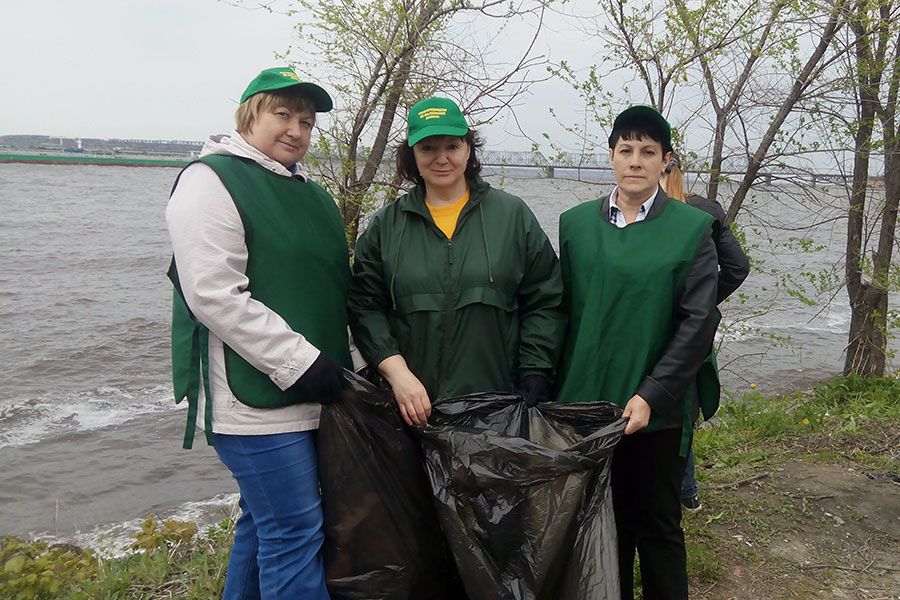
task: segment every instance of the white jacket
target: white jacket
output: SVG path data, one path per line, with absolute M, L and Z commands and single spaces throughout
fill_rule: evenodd
M 210 386 L 212 398 L 212 428 L 215 433 L 238 435 L 261 435 L 310 430 L 318 427 L 320 404 L 306 403 L 271 409 L 256 409 L 239 402 L 228 387 L 224 365 L 223 342 L 266 375 L 282 390 L 289 388 L 317 358 L 320 352 L 299 333 L 293 331 L 280 316 L 252 297 L 247 289 L 249 281 L 245 274 L 248 257 L 242 221 L 229 193 L 214 171 L 205 164 L 195 163 L 184 170 L 166 208 L 166 218 L 182 290 L 190 310 L 209 330 Z M 225 135 L 210 136 L 200 155 L 223 154 L 249 158 L 279 176 L 306 178 L 303 172 L 293 173 L 246 142 L 237 131 Z M 197 422 L 199 428 L 203 428 L 204 403 L 201 396 Z

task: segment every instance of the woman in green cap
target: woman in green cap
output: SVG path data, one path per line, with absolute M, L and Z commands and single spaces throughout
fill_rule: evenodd
M 407 139 L 397 148 L 397 174 L 415 185 L 411 190 L 375 214 L 357 243 L 349 301 L 353 338 L 368 363 L 375 366 L 392 387 L 401 415 L 409 426 L 425 424 L 435 399 L 487 391 L 511 392 L 519 390 L 529 402 L 546 401 L 567 322 L 562 307 L 562 282 L 556 254 L 530 209 L 518 198 L 491 187 L 481 179 L 478 152 L 482 144 L 476 132 L 470 128 L 456 103 L 446 98 L 432 97 L 415 104 L 408 113 Z
M 331 98 L 319 85 L 301 81 L 292 69 L 284 67 L 264 70 L 248 85 L 236 112 L 237 130 L 209 138 L 199 158 L 180 173 L 165 213 L 175 256 L 170 275 L 177 288 L 173 300 L 173 370 L 176 401 L 189 400 L 185 448 L 191 445 L 196 422 L 239 484 L 241 511 L 230 556 L 224 594 L 225 600 L 290 598 L 328 599 L 320 550 L 323 540 L 315 442 L 321 404 L 335 400 L 342 390 L 342 366 L 350 366 L 345 295 L 349 280 L 349 259 L 342 219 L 331 196 L 305 175 L 299 163 L 309 146 L 317 112 L 332 110 Z M 198 402 L 202 375 L 205 403 Z

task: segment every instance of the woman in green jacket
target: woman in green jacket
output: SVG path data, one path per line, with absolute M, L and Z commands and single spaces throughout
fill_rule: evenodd
M 521 199 L 492 188 L 480 178 L 481 165 L 477 153 L 482 144 L 455 103 L 447 98 L 430 97 L 412 106 L 408 118 L 407 138 L 397 149 L 397 172 L 416 186 L 375 214 L 357 244 L 349 297 L 351 328 L 357 345 L 370 365 L 375 365 L 392 388 L 402 417 L 410 425 L 425 424 L 435 399 L 487 391 L 511 392 L 519 390 L 529 402 L 546 400 L 565 332 L 566 318 L 562 308 L 562 284 L 557 256 L 535 217 Z

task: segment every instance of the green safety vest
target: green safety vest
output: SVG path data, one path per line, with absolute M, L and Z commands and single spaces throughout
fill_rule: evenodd
M 250 294 L 284 319 L 293 330 L 302 334 L 313 345 L 346 368 L 351 366 L 347 332 L 346 294 L 349 283 L 349 256 L 342 218 L 331 196 L 316 183 L 274 174 L 251 160 L 227 155 L 211 155 L 198 159 L 216 173 L 233 199 L 243 224 L 248 255 L 246 272 Z M 208 373 L 208 329 L 193 317 L 181 293 L 174 259 L 169 274 L 174 284 L 172 326 L 172 359 L 175 402 L 189 401 L 188 423 L 183 447 L 191 448 L 196 417 L 201 372 L 206 399 L 204 428 L 208 443 L 212 443 L 211 418 L 211 398 Z M 281 390 L 273 381 L 228 346 L 224 344 L 224 363 L 229 387 L 238 401 L 255 408 L 275 408 L 303 402 L 318 401 L 295 389 Z
M 710 235 L 711 216 L 673 200 L 660 197 L 664 204 L 653 218 L 619 228 L 601 215 L 602 199 L 584 203 L 564 213 L 560 220 L 560 250 L 563 274 L 570 311 L 570 327 L 563 354 L 557 400 L 563 402 L 608 401 L 623 408 L 659 361 L 674 331 L 679 293 L 701 243 Z M 697 387 L 707 396 L 713 393 L 718 402 L 718 381 L 716 376 L 715 391 L 706 379 L 699 385 L 694 385 L 667 415 L 653 412 L 646 431 L 681 425 L 689 440 L 693 398 Z

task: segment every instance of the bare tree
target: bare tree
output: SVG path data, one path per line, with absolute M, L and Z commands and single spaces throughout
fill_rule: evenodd
M 745 172 L 728 207 L 726 215 L 729 223 L 735 219 L 750 189 L 758 178 L 765 159 L 783 126 L 813 84 L 825 76 L 831 66 L 841 58 L 841 51 L 834 48 L 834 42 L 838 34 L 847 24 L 852 4 L 851 0 L 836 0 L 819 15 L 800 15 L 815 27 L 817 20 L 822 19 L 821 25 L 814 30 L 817 41 L 812 51 L 800 67 L 788 91 L 777 105 L 768 125 L 753 151 L 749 156 Z M 815 9 L 816 5 L 807 7 Z
M 760 61 L 776 47 L 784 45 L 784 39 L 776 31 L 788 0 L 777 0 L 767 7 L 764 3 L 750 3 L 736 14 L 724 16 L 721 3 L 711 2 L 698 9 L 690 10 L 683 0 L 674 0 L 677 22 L 694 49 L 697 62 L 700 68 L 714 119 L 713 133 L 708 168 L 710 174 L 706 197 L 716 200 L 718 195 L 728 127 L 733 121 L 741 99 Z M 726 47 L 732 36 L 744 57 L 737 70 L 729 74 L 728 82 L 723 84 L 717 59 L 722 57 L 724 53 L 715 51 L 715 46 Z M 707 27 L 711 23 L 720 23 L 719 27 Z
M 734 220 L 765 165 L 780 160 L 783 152 L 794 152 L 779 145 L 779 139 L 790 139 L 785 130 L 797 126 L 788 120 L 817 86 L 841 55 L 832 48 L 835 37 L 846 25 L 852 0 L 801 1 L 789 0 L 762 0 L 746 3 L 718 0 L 631 3 L 626 0 L 599 0 L 600 13 L 587 29 L 603 49 L 599 64 L 592 67 L 588 76 L 580 79 L 565 61 L 554 72 L 574 85 L 589 108 L 595 112 L 594 120 L 606 126 L 625 101 L 640 101 L 654 105 L 664 114 L 677 113 L 676 145 L 699 148 L 706 164 L 696 165 L 709 174 L 706 196 L 716 201 L 729 159 L 741 161 L 739 166 L 730 170 L 740 176 L 734 195 L 727 204 L 729 222 Z M 642 89 L 633 90 L 626 85 L 623 93 L 610 91 L 606 82 L 615 75 L 630 74 Z M 709 144 L 697 144 L 701 130 L 709 130 Z
M 288 52 L 285 57 L 296 60 L 298 70 L 334 83 L 339 97 L 338 107 L 315 152 L 322 158 L 319 166 L 327 185 L 338 200 L 352 245 L 358 235 L 361 218 L 394 195 L 400 182 L 379 172 L 392 145 L 402 138 L 406 109 L 420 99 L 438 93 L 455 98 L 464 110 L 479 122 L 511 107 L 535 79 L 530 75 L 532 68 L 544 63 L 544 57 L 534 54 L 534 44 L 541 30 L 544 7 L 540 1 L 473 0 L 297 0 L 296 18 L 303 49 Z M 528 36 L 510 50 L 508 41 L 503 49 L 507 55 L 495 58 L 503 31 L 513 23 L 530 30 Z M 493 22 L 493 35 L 486 35 L 485 22 Z

